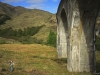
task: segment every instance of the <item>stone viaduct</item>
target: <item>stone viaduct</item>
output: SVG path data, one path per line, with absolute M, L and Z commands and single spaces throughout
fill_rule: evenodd
M 95 62 L 96 59 L 95 58 L 95 27 L 96 21 L 98 14 L 100 6 L 99 7 L 100 1 L 100 0 L 61 0 L 61 1 L 58 8 L 57 14 L 56 14 L 58 26 L 57 27 L 57 47 L 58 57 L 61 58 L 67 58 L 67 69 L 71 72 L 94 72 L 95 70 L 96 63 Z

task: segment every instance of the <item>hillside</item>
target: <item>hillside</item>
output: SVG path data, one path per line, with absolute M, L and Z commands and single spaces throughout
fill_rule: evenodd
M 94 74 L 84 72 L 82 73 L 68 72 L 67 69 L 67 59 L 59 59 L 57 56 L 56 48 L 44 45 L 37 44 L 33 44 L 29 45 L 28 44 L 24 45 L 20 44 L 4 44 L 0 45 L 0 75 L 92 75 Z M 97 62 L 96 60 L 97 65 L 96 63 L 97 73 L 99 69 L 100 71 L 100 51 L 97 51 L 96 56 Z M 12 72 L 10 72 L 9 67 L 9 61 L 12 60 L 13 60 L 15 64 L 14 67 L 14 71 Z
M 31 27 L 35 27 L 44 25 L 43 26 L 35 35 L 32 36 L 33 39 L 34 37 L 39 40 L 43 39 L 41 40 L 46 41 L 47 41 L 47 38 L 51 29 L 53 31 L 56 33 L 57 24 L 56 15 L 48 12 L 46 11 L 41 10 L 37 9 L 27 9 L 23 7 L 19 6 L 15 7 L 5 3 L 0 2 L 0 29 L 3 29 L 11 27 L 12 28 L 15 30 L 21 29 L 23 30 L 24 28 Z M 96 29 L 99 29 L 100 32 L 100 14 L 99 12 L 99 16 L 97 20 Z
M 1 23 L 0 24 L 0 29 L 2 29 L 12 27 L 14 29 L 21 29 L 23 30 L 24 28 L 31 27 L 36 26 L 34 27 L 43 25 L 45 26 L 41 28 L 37 34 L 32 37 L 36 37 L 38 39 L 43 39 L 45 42 L 46 40 L 50 30 L 54 31 L 55 33 L 56 31 L 56 27 L 57 23 L 55 14 L 49 13 L 49 12 L 37 9 L 27 9 L 23 7 L 19 6 L 15 7 L 5 3 L 0 2 L 0 16 L 1 14 L 0 19 Z

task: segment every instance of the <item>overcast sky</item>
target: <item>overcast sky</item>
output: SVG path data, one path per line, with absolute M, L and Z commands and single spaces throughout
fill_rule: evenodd
M 55 14 L 57 11 L 58 5 L 59 7 L 60 0 L 0 0 L 2 2 L 7 3 L 14 6 L 22 6 L 26 8 L 32 9 L 36 8 L 34 9 L 41 9 L 47 11 L 48 11 Z

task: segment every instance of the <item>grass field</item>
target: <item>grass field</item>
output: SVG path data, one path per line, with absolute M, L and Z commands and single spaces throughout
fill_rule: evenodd
M 24 44 L 26 45 L 18 44 L 4 44 L 0 45 L 0 75 L 93 75 L 90 73 L 71 73 L 67 71 L 67 59 L 61 59 L 57 58 L 57 55 L 56 48 L 44 45 L 34 44 L 29 45 L 27 44 L 28 45 Z M 100 68 L 100 53 L 98 50 L 97 55 L 97 70 L 99 70 Z M 9 65 L 9 61 L 12 60 L 14 61 L 14 68 L 13 72 L 10 72 Z

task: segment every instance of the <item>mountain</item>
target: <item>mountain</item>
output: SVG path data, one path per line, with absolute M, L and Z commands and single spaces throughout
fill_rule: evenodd
M 31 27 L 42 26 L 43 24 L 43 26 L 39 31 L 38 33 L 31 37 L 36 37 L 38 39 L 43 39 L 45 42 L 50 31 L 51 30 L 55 32 L 56 34 L 56 25 L 57 27 L 56 15 L 49 12 L 37 9 L 27 9 L 23 7 L 19 6 L 15 7 L 5 3 L 0 2 L 0 29 L 8 28 L 11 27 L 15 30 L 16 28 L 16 30 L 21 29 L 23 30 L 24 28 Z
M 44 25 L 43 26 L 36 34 L 31 37 L 35 38 L 34 37 L 40 40 L 43 39 L 41 40 L 46 41 L 49 34 L 50 30 L 54 31 L 56 33 L 57 22 L 56 19 L 56 15 L 49 12 L 37 9 L 27 9 L 23 7 L 19 6 L 15 7 L 5 3 L 0 2 L 0 29 L 3 29 L 11 27 L 12 28 L 15 30 L 21 29 L 24 30 L 24 28 L 31 27 L 35 27 L 40 26 Z M 99 29 L 100 32 L 100 14 L 99 12 L 99 16 L 97 20 L 96 29 Z

